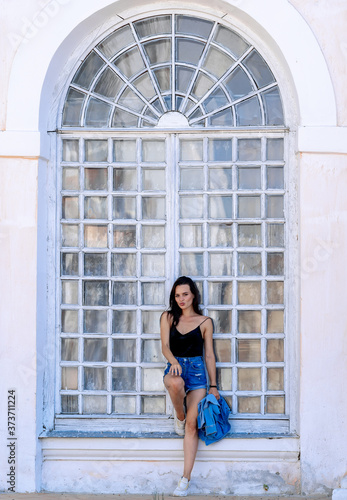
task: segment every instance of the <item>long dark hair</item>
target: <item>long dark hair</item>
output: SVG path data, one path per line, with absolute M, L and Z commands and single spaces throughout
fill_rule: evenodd
M 191 293 L 194 295 L 192 306 L 195 313 L 202 315 L 202 313 L 199 306 L 200 302 L 200 293 L 194 281 L 190 277 L 182 276 L 177 279 L 173 285 L 170 295 L 169 302 L 169 308 L 168 312 L 173 318 L 173 326 L 177 325 L 182 314 L 182 311 L 175 299 L 176 287 L 182 285 L 189 285 Z

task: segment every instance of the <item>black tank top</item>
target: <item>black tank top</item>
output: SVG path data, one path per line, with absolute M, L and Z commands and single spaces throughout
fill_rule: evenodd
M 173 355 L 179 357 L 195 357 L 203 355 L 203 347 L 204 343 L 200 328 L 200 325 L 208 319 L 207 317 L 204 321 L 194 329 L 189 332 L 185 334 L 181 334 L 177 329 L 176 326 L 172 326 L 170 330 L 170 349 Z

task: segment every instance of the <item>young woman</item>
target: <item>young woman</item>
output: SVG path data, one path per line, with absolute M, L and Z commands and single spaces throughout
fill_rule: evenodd
M 200 295 L 195 283 L 188 277 L 182 276 L 176 280 L 171 290 L 169 310 L 162 315 L 160 324 L 161 330 L 162 353 L 168 361 L 164 374 L 164 383 L 170 395 L 174 410 L 174 423 L 177 434 L 184 436 L 184 468 L 183 475 L 174 492 L 174 496 L 187 496 L 189 484 L 198 446 L 198 432 L 197 428 L 198 402 L 205 397 L 208 384 L 205 370 L 204 357 L 209 378 L 209 394 L 214 394 L 219 399 L 216 381 L 216 365 L 212 341 L 213 327 L 211 318 L 203 316 L 199 308 Z

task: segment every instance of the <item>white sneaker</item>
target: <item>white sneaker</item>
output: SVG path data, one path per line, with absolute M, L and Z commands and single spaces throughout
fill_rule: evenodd
M 177 486 L 173 493 L 173 496 L 178 496 L 182 497 L 187 496 L 189 485 L 189 481 L 187 478 L 183 477 L 179 480 L 179 481 Z
M 185 435 L 185 425 L 186 421 L 185 419 L 182 421 L 177 418 L 176 412 L 174 409 L 174 427 L 175 431 L 178 435 L 183 436 Z

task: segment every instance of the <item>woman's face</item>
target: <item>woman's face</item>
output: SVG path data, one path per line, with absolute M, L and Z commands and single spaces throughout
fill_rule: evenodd
M 191 292 L 189 284 L 184 284 L 186 285 L 179 285 L 176 287 L 175 294 L 175 299 L 178 305 L 182 310 L 187 309 L 192 306 L 194 296 L 195 295 Z

